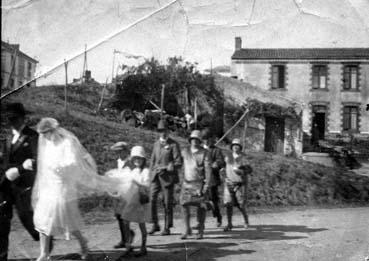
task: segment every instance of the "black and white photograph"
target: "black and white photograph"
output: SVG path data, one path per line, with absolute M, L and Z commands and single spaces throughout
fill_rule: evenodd
M 60 260 L 117 261 L 129 260 L 164 261 L 369 261 L 369 0 L 41 0 L 1 0 L 0 208 L 0 261 L 45 261 Z

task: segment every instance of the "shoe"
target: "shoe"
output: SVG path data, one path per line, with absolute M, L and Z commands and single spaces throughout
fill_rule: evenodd
M 147 255 L 147 251 L 146 247 L 142 248 L 141 247 L 140 251 L 134 254 L 135 257 L 139 257 Z
M 244 229 L 248 229 L 249 228 L 249 224 L 245 223 L 244 225 Z
M 189 235 L 192 235 L 192 230 L 191 229 L 186 232 L 187 233 L 181 234 L 183 235 L 179 238 L 183 240 L 188 238 Z
M 42 255 L 38 257 L 36 261 L 50 261 L 51 260 L 50 256 L 48 256 Z
M 165 229 L 159 234 L 162 236 L 170 235 L 170 229 L 168 228 L 169 229 Z
M 50 254 L 54 248 L 54 238 L 52 235 L 50 238 L 49 249 Z
M 196 224 L 198 225 L 192 227 L 192 229 L 199 230 L 200 228 L 200 224 Z
M 130 247 L 123 253 L 124 254 L 120 256 L 119 260 L 120 260 L 125 257 L 129 257 L 132 256 L 133 252 L 133 248 L 131 247 Z
M 132 243 L 134 239 L 135 236 L 135 232 L 132 230 L 130 230 L 130 238 L 129 242 Z
M 159 232 L 160 230 L 160 226 L 158 225 L 153 225 L 152 229 L 148 232 L 148 234 L 153 235 L 155 232 Z
M 224 232 L 231 231 L 233 227 L 232 225 L 227 225 L 223 230 Z
M 125 242 L 121 241 L 112 247 L 115 249 L 124 248 L 125 246 Z
M 195 236 L 196 240 L 200 240 L 203 239 L 203 233 L 201 233 L 203 232 L 196 234 L 196 238 Z
M 217 224 L 217 226 L 218 228 L 222 226 L 222 221 L 221 220 L 219 221 L 218 219 Z
M 84 260 L 88 260 L 89 250 L 88 246 L 87 245 L 87 240 L 84 240 L 84 241 L 81 246 L 81 259 Z

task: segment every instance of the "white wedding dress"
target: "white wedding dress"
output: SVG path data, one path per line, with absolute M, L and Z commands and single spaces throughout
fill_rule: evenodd
M 51 236 L 65 233 L 68 240 L 72 231 L 79 231 L 83 223 L 78 206 L 78 200 L 82 197 L 87 197 L 100 193 L 109 193 L 115 196 L 129 200 L 131 183 L 127 180 L 116 177 L 108 177 L 98 175 L 95 161 L 82 145 L 74 134 L 62 128 L 58 127 L 52 132 L 51 136 L 47 136 L 40 134 L 39 138 L 37 168 L 37 173 L 35 182 L 32 193 L 32 203 L 34 210 L 34 223 L 37 230 L 42 233 Z
M 38 199 L 34 207 L 34 219 L 35 227 L 38 231 L 47 235 L 56 235 L 65 233 L 67 240 L 72 232 L 80 229 L 83 223 L 78 207 L 78 201 L 77 188 L 74 177 L 80 175 L 76 158 L 72 148 L 73 144 L 70 140 L 66 139 L 55 145 L 54 142 L 46 140 L 44 148 L 44 152 L 47 157 L 47 161 L 43 162 L 43 173 L 38 182 L 39 189 L 38 192 Z

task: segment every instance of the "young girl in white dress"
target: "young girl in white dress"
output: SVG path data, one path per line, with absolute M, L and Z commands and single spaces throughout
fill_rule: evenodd
M 80 229 L 83 223 L 78 206 L 78 199 L 82 196 L 86 196 L 97 191 L 103 192 L 117 189 L 113 179 L 108 179 L 97 174 L 97 168 L 95 162 L 91 156 L 72 133 L 60 127 L 58 122 L 54 119 L 50 118 L 43 118 L 38 125 L 37 129 L 40 135 L 39 139 L 37 169 L 37 174 L 32 195 L 32 202 L 34 209 L 34 221 L 35 227 L 40 233 L 40 248 L 41 252 L 37 261 L 50 260 L 50 237 L 63 234 L 69 239 L 71 234 L 77 239 L 81 247 L 81 255 L 82 259 L 86 259 L 88 252 L 87 241 L 81 234 Z
M 131 246 L 130 222 L 134 222 L 138 223 L 140 228 L 142 241 L 140 251 L 134 255 L 137 256 L 142 256 L 147 254 L 146 244 L 147 236 L 146 226 L 145 223 L 149 221 L 149 211 L 148 196 L 150 183 L 149 170 L 146 166 L 146 161 L 144 148 L 141 146 L 134 146 L 131 150 L 130 159 L 132 162 L 132 168 L 124 176 L 125 181 L 130 185 L 127 193 L 129 197 L 126 196 L 126 202 L 120 213 L 124 221 L 126 237 L 126 251 L 123 256 L 129 256 L 133 250 L 132 246 Z

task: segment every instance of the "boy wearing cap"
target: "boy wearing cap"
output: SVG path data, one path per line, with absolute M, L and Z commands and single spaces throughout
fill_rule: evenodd
M 173 225 L 173 210 L 174 190 L 174 186 L 178 181 L 178 176 L 177 171 L 182 164 L 182 160 L 178 143 L 176 142 L 168 136 L 168 131 L 165 121 L 160 120 L 158 124 L 159 139 L 155 142 L 152 153 L 150 162 L 151 178 L 150 192 L 151 212 L 151 222 L 153 225 L 149 233 L 151 235 L 160 230 L 158 219 L 157 206 L 158 195 L 162 190 L 164 201 L 164 214 L 165 220 L 164 228 L 160 235 L 170 235 L 170 229 Z
M 227 219 L 228 223 L 224 230 L 225 231 L 230 231 L 233 226 L 232 224 L 233 206 L 236 206 L 241 212 L 243 216 L 244 220 L 244 227 L 247 228 L 249 224 L 248 220 L 248 216 L 246 211 L 247 197 L 247 192 L 248 176 L 252 171 L 252 169 L 248 163 L 246 156 L 242 151 L 242 147 L 240 139 L 233 139 L 231 146 L 231 153 L 225 157 L 226 166 L 225 171 L 224 201 L 226 207 Z
M 122 173 L 115 171 L 117 170 L 121 170 L 126 167 L 132 167 L 131 161 L 129 159 L 129 154 L 128 145 L 125 141 L 120 141 L 111 146 L 110 148 L 112 151 L 116 151 L 119 155 L 119 156 L 117 160 L 117 169 L 111 171 L 106 174 L 112 173 L 120 175 Z M 121 241 L 117 243 L 114 247 L 116 249 L 120 248 L 124 248 L 126 245 L 126 238 L 123 217 L 122 219 L 120 212 L 122 210 L 120 209 L 124 207 L 124 203 L 119 199 L 114 198 L 113 202 L 113 206 L 115 214 L 116 219 L 117 219 L 121 236 Z M 133 230 L 130 230 L 130 239 L 133 240 L 135 234 Z
M 206 194 L 211 183 L 211 166 L 207 150 L 201 147 L 201 135 L 199 130 L 194 130 L 191 134 L 189 140 L 191 146 L 182 150 L 182 155 L 184 162 L 184 176 L 181 188 L 180 201 L 183 208 L 183 212 L 185 225 L 185 231 L 181 237 L 181 239 L 186 239 L 191 234 L 190 221 L 190 206 L 194 206 L 197 207 L 198 219 L 199 223 L 198 232 L 196 239 L 202 239 L 203 237 L 206 214 L 206 204 L 204 196 Z
M 39 240 L 39 233 L 34 229 L 33 216 L 33 212 L 31 204 L 31 193 L 35 178 L 36 172 L 36 166 L 35 164 L 37 157 L 38 136 L 37 132 L 28 127 L 25 122 L 26 111 L 21 103 L 12 103 L 7 105 L 6 112 L 6 116 L 13 133 L 12 137 L 7 144 L 7 154 L 4 158 L 4 170 L 0 175 L 0 260 L 7 260 L 8 238 L 10 231 L 10 227 L 12 215 L 12 208 L 14 204 L 19 217 L 23 225 L 33 238 L 35 240 Z

